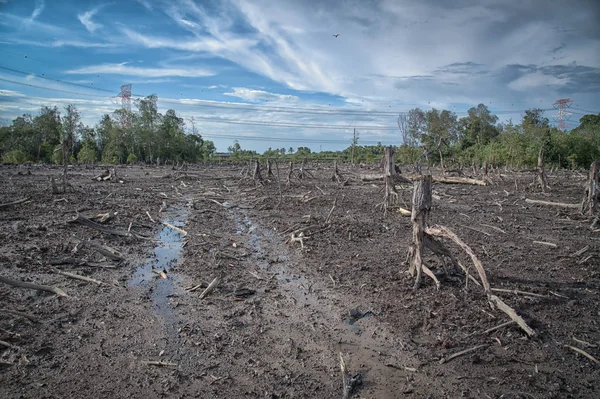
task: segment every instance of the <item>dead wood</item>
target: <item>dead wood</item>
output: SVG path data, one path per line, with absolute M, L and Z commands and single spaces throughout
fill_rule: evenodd
M 93 220 L 92 219 L 98 223 L 103 224 L 111 220 L 116 216 L 118 212 L 108 211 L 110 212 L 99 214 L 89 219 L 91 220 Z
M 482 180 L 461 177 L 441 176 L 432 176 L 432 181 L 434 182 L 450 184 L 466 184 L 475 185 L 486 186 L 489 184 Z M 384 175 L 374 174 L 365 174 L 360 176 L 360 179 L 365 182 L 384 180 Z M 406 176 L 397 175 L 394 179 L 399 179 L 403 181 L 417 181 L 422 178 L 422 175 L 404 175 Z
M 534 244 L 538 244 L 547 246 L 555 248 L 557 248 L 557 244 L 549 242 L 541 241 L 533 241 Z
M 187 231 L 184 230 L 178 227 L 166 222 L 162 221 L 162 224 L 180 233 L 184 236 L 186 236 L 188 235 Z
M 50 286 L 41 285 L 15 280 L 10 279 L 0 275 L 0 282 L 17 287 L 21 288 L 37 290 L 53 293 L 59 296 L 64 297 L 69 297 L 64 291 L 59 288 Z
M 547 180 L 547 176 L 544 169 L 544 147 L 543 144 L 540 148 L 538 156 L 537 173 L 537 178 L 541 188 L 542 192 L 544 193 L 550 189 Z
M 200 295 L 200 299 L 204 299 L 208 294 L 210 294 L 219 283 L 220 281 L 220 277 L 218 276 L 217 275 L 207 287 Z
M 599 209 L 600 195 L 600 164 L 596 161 L 591 164 L 589 173 L 587 185 L 586 186 L 584 198 L 581 205 L 581 212 L 590 216 L 597 214 Z
M 498 297 L 496 295 L 490 294 L 487 299 L 497 307 L 497 308 L 505 313 L 521 327 L 530 337 L 535 335 L 535 331 L 528 326 L 521 316 L 518 315 L 514 309 L 513 309 L 505 303 Z
M 84 276 L 79 275 L 77 274 L 66 272 L 54 269 L 53 272 L 70 278 L 79 280 L 100 285 L 108 285 L 110 284 L 105 283 L 101 281 L 97 280 Z
M 599 361 L 594 357 L 587 352 L 583 350 L 569 345 L 566 345 L 564 346 L 584 356 L 590 360 L 598 365 L 600 365 L 600 361 Z
M 447 362 L 458 357 L 468 354 L 485 347 L 489 346 L 489 344 L 483 344 L 458 352 L 453 354 L 447 357 L 440 359 L 439 363 L 442 364 Z
M 510 320 L 510 321 L 503 323 L 499 325 L 486 330 L 482 333 L 487 334 L 496 331 L 505 327 L 506 327 L 516 323 L 515 322 L 514 320 Z
M 148 365 L 164 367 L 177 367 L 178 365 L 179 364 L 169 362 L 155 361 L 144 361 L 141 363 Z
M 17 349 L 18 347 L 9 343 L 5 341 L 0 340 L 0 346 L 1 346 L 12 349 Z
M 392 146 L 384 148 L 382 160 L 383 170 L 383 174 L 385 185 L 383 202 L 379 204 L 384 210 L 384 216 L 386 216 L 388 208 L 398 199 L 398 194 L 394 185 L 393 180 L 396 174 L 396 170 L 394 166 L 394 152 Z
M 255 164 L 253 172 L 253 180 L 257 183 L 261 183 L 263 179 L 261 175 L 260 164 L 258 158 L 255 162 Z
M 147 215 L 151 222 L 156 223 L 154 219 L 152 217 L 148 211 L 146 211 L 146 215 Z
M 337 203 L 337 195 L 334 199 L 334 202 L 332 207 L 324 223 L 326 225 L 330 223 L 330 220 L 334 210 L 335 210 Z
M 92 248 L 98 252 L 102 255 L 114 261 L 122 261 L 126 259 L 120 252 L 115 249 L 98 243 L 90 240 L 86 241 L 81 239 L 74 235 L 74 238 L 84 245 L 84 246 L 88 246 Z
M 522 295 L 536 297 L 547 297 L 547 295 L 540 294 L 529 292 L 513 289 L 512 289 L 491 288 L 491 291 L 496 292 L 512 293 L 516 295 Z
M 291 179 L 293 172 L 293 162 L 290 161 L 289 166 L 288 174 L 287 176 L 286 185 L 289 185 L 291 183 Z
M 20 199 L 15 201 L 2 204 L 0 204 L 0 209 L 6 208 L 10 206 L 28 202 L 29 201 L 32 199 L 29 197 L 25 197 L 27 198 Z
M 67 222 L 72 223 L 77 223 L 91 228 L 102 232 L 108 234 L 125 237 L 129 237 L 134 236 L 130 232 L 122 231 L 109 228 L 95 222 L 78 214 L 77 213 L 77 217 L 74 219 Z
M 419 288 L 423 269 L 423 244 L 426 225 L 428 216 L 432 205 L 431 190 L 431 185 L 432 179 L 430 174 L 414 182 L 413 191 L 411 221 L 413 226 L 412 233 L 412 243 L 409 249 L 409 256 L 410 266 L 409 271 L 412 276 L 416 275 L 414 285 L 415 289 Z
M 10 314 L 25 318 L 35 323 L 39 320 L 35 317 L 26 313 L 9 309 L 0 308 L 0 313 L 3 313 Z
M 553 202 L 538 200 L 530 199 L 526 198 L 525 201 L 527 203 L 539 205 L 553 206 L 569 208 L 578 209 L 581 207 L 581 204 L 571 204 L 567 203 Z

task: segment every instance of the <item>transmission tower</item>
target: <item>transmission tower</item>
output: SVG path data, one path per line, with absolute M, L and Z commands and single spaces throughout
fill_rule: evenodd
M 131 90 L 132 84 L 127 84 L 120 87 L 121 91 L 117 97 L 121 97 L 123 114 L 122 115 L 121 122 L 122 126 L 129 125 L 129 117 L 131 113 Z
M 570 107 L 573 102 L 572 100 L 567 98 L 568 99 L 561 99 L 556 101 L 553 105 L 556 110 L 558 110 L 558 114 L 554 115 L 554 120 L 558 122 L 558 127 L 561 131 L 566 129 L 565 121 L 570 119 L 571 114 L 565 111 Z

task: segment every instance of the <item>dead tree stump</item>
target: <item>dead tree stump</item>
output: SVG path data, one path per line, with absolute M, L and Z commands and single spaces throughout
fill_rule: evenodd
M 585 195 L 582 203 L 582 207 L 581 212 L 590 216 L 597 214 L 599 209 L 598 204 L 600 197 L 600 187 L 599 178 L 600 180 L 599 172 L 600 164 L 595 160 L 591 165 L 589 173 L 589 176 L 585 191 Z
M 337 181 L 338 183 L 342 183 L 342 177 L 338 169 L 337 162 L 335 159 L 333 164 L 334 168 L 334 172 L 332 177 L 331 178 L 332 181 Z
M 394 181 L 397 174 L 396 169 L 394 163 L 394 153 L 393 149 L 391 146 L 384 148 L 382 161 L 383 171 L 383 176 L 385 184 L 385 191 L 384 198 L 383 202 L 379 205 L 383 207 L 385 216 L 389 207 L 391 206 L 395 199 L 397 199 L 398 195 L 394 185 Z
M 260 163 L 258 159 L 255 161 L 255 165 L 253 175 L 253 180 L 258 183 L 260 183 L 262 182 L 262 178 L 260 168 Z
M 289 185 L 291 183 L 291 179 L 293 172 L 293 163 L 291 160 L 289 163 L 289 169 L 286 182 L 286 185 Z
M 272 162 L 269 158 L 266 163 L 267 167 L 266 173 L 267 177 L 267 178 L 276 176 L 275 175 L 272 171 Z
M 428 175 L 423 178 L 414 182 L 413 201 L 411 219 L 413 227 L 413 242 L 409 249 L 410 267 L 409 271 L 412 276 L 416 273 L 414 288 L 418 288 L 420 285 L 423 267 L 422 255 L 423 257 L 424 235 L 428 216 L 431 209 L 432 201 L 431 187 L 432 181 L 431 175 Z
M 549 190 L 548 182 L 547 181 L 547 177 L 544 168 L 544 147 L 542 146 L 541 145 L 538 156 L 537 171 L 538 175 L 537 178 L 539 183 L 541 187 L 542 192 L 544 193 Z

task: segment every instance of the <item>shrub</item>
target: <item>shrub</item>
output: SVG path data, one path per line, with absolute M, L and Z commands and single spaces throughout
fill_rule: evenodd
M 130 153 L 127 158 L 127 163 L 129 164 L 133 164 L 137 162 L 138 161 L 138 157 L 135 154 L 131 153 Z
M 2 159 L 3 163 L 14 164 L 18 165 L 24 163 L 28 161 L 28 158 L 26 153 L 19 149 L 15 149 L 3 155 Z

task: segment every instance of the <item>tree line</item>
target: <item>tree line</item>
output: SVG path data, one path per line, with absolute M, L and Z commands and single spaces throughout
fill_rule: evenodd
M 55 107 L 42 107 L 37 116 L 26 114 L 13 120 L 12 125 L 0 127 L 0 155 L 3 163 L 48 162 L 63 163 L 64 153 L 70 162 L 90 163 L 100 161 L 106 163 L 133 163 L 196 162 L 211 159 L 216 150 L 214 143 L 204 139 L 197 133 L 193 118 L 191 132 L 185 132 L 184 120 L 171 109 L 163 115 L 158 112 L 156 94 L 135 101 L 136 111 L 117 110 L 111 115 L 107 114 L 93 127 L 83 125 L 80 113 L 74 105 L 67 106 L 63 113 Z M 453 111 L 436 109 L 424 110 L 416 108 L 400 115 L 397 120 L 401 145 L 395 147 L 396 163 L 412 163 L 424 157 L 426 162 L 447 165 L 466 166 L 486 162 L 490 165 L 520 167 L 536 166 L 539 154 L 543 153 L 546 164 L 560 167 L 586 168 L 595 160 L 600 160 L 600 113 L 582 116 L 577 127 L 569 131 L 564 131 L 551 126 L 542 109 L 527 109 L 519 123 L 507 122 L 498 124 L 498 118 L 483 103 L 469 109 L 465 117 L 459 118 Z M 229 158 L 236 161 L 260 158 L 300 160 L 334 160 L 364 163 L 380 161 L 383 152 L 384 144 L 361 146 L 358 139 L 354 139 L 346 149 L 339 151 L 312 152 L 309 147 L 269 148 L 261 154 L 253 150 L 243 149 L 237 140 L 228 148 Z
M 178 116 L 174 110 L 169 109 L 164 115 L 158 112 L 157 96 L 153 95 L 135 101 L 135 111 L 116 110 L 112 115 L 106 113 L 94 127 L 83 125 L 80 112 L 75 105 L 68 105 L 62 112 L 56 107 L 43 106 L 37 115 L 25 114 L 13 120 L 11 125 L 0 127 L 0 157 L 4 163 L 19 164 L 30 162 L 54 163 L 62 164 L 66 155 L 68 162 L 77 162 L 87 164 L 96 162 L 111 163 L 135 163 L 196 162 L 210 158 L 216 149 L 213 141 L 205 140 L 198 134 L 192 120 L 192 132 L 185 132 L 184 119 Z

